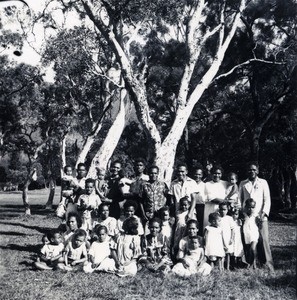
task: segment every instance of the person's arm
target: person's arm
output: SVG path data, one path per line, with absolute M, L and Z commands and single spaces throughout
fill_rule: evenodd
M 77 264 L 82 263 L 83 263 L 87 261 L 87 256 L 88 256 L 86 248 L 86 247 L 87 246 L 83 247 L 82 254 L 82 258 L 75 260 L 70 264 L 73 266 Z
M 196 202 L 196 198 L 193 192 L 191 195 L 191 203 L 188 215 L 188 219 L 195 219 L 195 212 Z
M 260 216 L 262 220 L 266 216 L 268 217 L 270 212 L 271 204 L 271 200 L 269 187 L 267 181 L 263 179 L 262 181 L 263 187 L 263 202 L 262 215 Z
M 68 258 L 69 250 L 69 246 L 67 245 L 63 254 L 64 258 L 65 265 L 68 266 Z
M 115 249 L 111 249 L 111 257 L 114 259 L 116 268 L 119 269 L 121 265 L 120 263 Z

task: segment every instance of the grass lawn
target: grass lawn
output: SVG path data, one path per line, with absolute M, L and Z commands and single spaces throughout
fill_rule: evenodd
M 100 274 L 64 273 L 60 271 L 33 271 L 32 263 L 40 246 L 42 234 L 48 229 L 57 227 L 60 222 L 53 212 L 43 210 L 42 206 L 46 203 L 48 191 L 43 190 L 29 192 L 32 205 L 32 216 L 24 216 L 20 192 L 0 193 L 0 257 L 1 261 L 0 270 L 1 277 L 0 294 L 0 299 L 35 299 L 39 300 L 62 299 L 129 299 L 218 299 L 296 299 L 296 231 L 295 224 L 274 221 L 270 221 L 270 237 L 272 250 L 275 263 L 275 274 L 270 274 L 265 270 L 240 270 L 220 273 L 215 269 L 210 276 L 202 278 L 197 275 L 187 279 L 181 279 L 170 274 L 165 278 L 142 270 L 135 278 L 120 278 L 110 274 Z M 58 202 L 58 190 L 54 202 Z

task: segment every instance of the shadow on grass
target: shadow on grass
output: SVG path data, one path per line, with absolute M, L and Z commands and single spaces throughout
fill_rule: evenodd
M 22 205 L 16 205 L 7 204 L 3 205 L 0 205 L 0 215 L 2 216 L 10 212 L 14 213 L 19 212 L 20 214 L 24 213 L 24 206 Z M 57 206 L 55 204 L 52 209 L 45 209 L 45 205 L 32 205 L 30 206 L 31 210 L 31 214 L 34 215 L 46 215 L 53 214 Z
M 283 274 L 285 275 L 275 277 L 267 278 L 264 281 L 267 286 L 273 287 L 277 289 L 280 288 L 295 288 L 296 290 L 296 278 L 294 274 Z
M 9 222 L 0 221 L 0 224 L 7 225 L 18 226 L 28 229 L 36 230 L 37 231 L 44 234 L 51 230 L 53 228 L 49 227 L 42 227 L 29 225 L 21 223 Z M 29 234 L 25 234 L 23 235 L 27 235 Z
M 22 251 L 34 253 L 38 253 L 40 250 L 41 246 L 40 244 L 34 245 L 21 245 L 13 244 L 9 244 L 5 246 L 0 246 L 0 249 L 7 250 L 9 249 L 10 250 Z
M 24 233 L 18 232 L 8 231 L 2 232 L 4 231 L 0 231 L 0 235 L 11 235 L 22 236 L 26 236 L 29 235 Z
M 272 251 L 274 262 L 275 268 L 278 269 L 284 269 L 292 265 L 292 263 L 296 264 L 296 251 L 297 247 L 294 245 L 286 245 L 282 246 L 274 246 L 272 247 Z

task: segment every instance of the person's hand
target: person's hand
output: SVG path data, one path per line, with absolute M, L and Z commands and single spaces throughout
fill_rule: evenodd
M 181 262 L 183 264 L 184 268 L 188 268 L 189 266 L 189 264 L 185 261 L 187 260 L 182 259 Z
M 100 265 L 98 264 L 92 263 L 92 268 L 95 269 Z
M 66 190 L 62 192 L 62 196 L 65 197 L 69 197 L 73 195 L 73 191 L 71 190 Z
M 77 264 L 76 261 L 72 261 L 74 262 L 71 262 L 71 266 L 75 266 Z

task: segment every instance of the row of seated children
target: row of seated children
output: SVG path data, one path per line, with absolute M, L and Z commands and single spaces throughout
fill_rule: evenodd
M 182 276 L 188 276 L 192 274 L 199 273 L 206 275 L 210 274 L 211 268 L 206 262 L 201 237 L 197 237 L 198 229 L 198 222 L 195 220 L 190 220 L 187 224 L 187 236 L 181 239 L 176 263 L 173 267 L 173 262 L 170 253 L 170 243 L 167 237 L 162 234 L 162 221 L 157 218 L 152 218 L 148 223 L 149 234 L 142 238 L 138 233 L 139 221 L 134 217 L 128 217 L 123 223 L 123 231 L 115 238 L 108 235 L 108 226 L 96 224 L 94 229 L 91 242 L 87 241 L 87 234 L 85 230 L 78 228 L 81 224 L 80 217 L 76 214 L 70 214 L 68 222 L 69 230 L 65 232 L 62 237 L 58 230 L 52 230 L 44 239 L 44 245 L 41 250 L 40 256 L 35 263 L 35 267 L 40 270 L 55 269 L 59 269 L 67 271 L 79 269 L 83 269 L 87 273 L 91 273 L 95 271 L 100 271 L 116 273 L 119 276 L 134 276 L 139 269 L 146 269 L 155 272 L 159 271 L 165 274 L 171 271 Z

